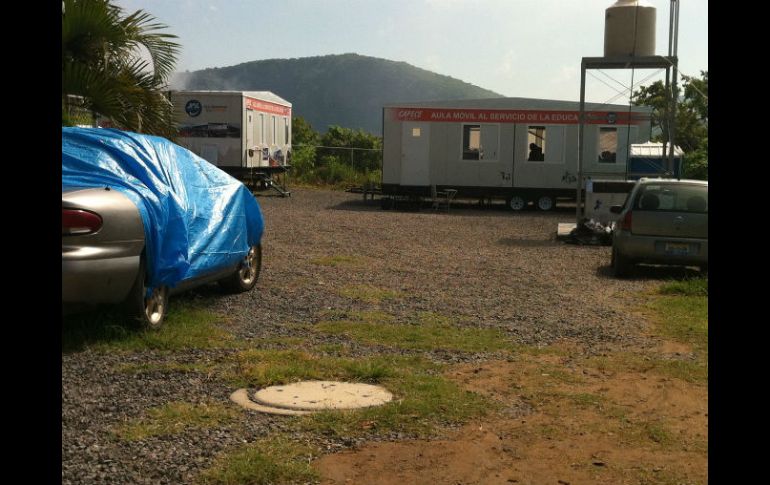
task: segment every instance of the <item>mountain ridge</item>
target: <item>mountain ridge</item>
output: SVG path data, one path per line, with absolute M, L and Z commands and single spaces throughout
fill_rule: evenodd
M 499 94 L 452 77 L 440 74 L 402 62 L 351 53 L 297 58 L 255 60 L 231 66 L 210 68 L 177 74 L 173 83 L 174 89 L 210 90 L 270 91 L 292 103 L 294 116 L 303 116 L 317 131 L 324 132 L 331 124 L 362 130 L 377 134 L 381 133 L 382 106 L 390 103 L 504 97 Z

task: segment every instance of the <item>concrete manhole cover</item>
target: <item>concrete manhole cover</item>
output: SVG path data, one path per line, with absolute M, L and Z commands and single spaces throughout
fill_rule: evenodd
M 243 389 L 237 391 L 231 396 L 232 400 L 245 407 L 263 412 L 279 414 L 305 414 L 316 411 L 331 409 L 349 409 L 382 405 L 392 400 L 392 394 L 380 386 L 360 383 L 351 383 L 331 381 L 306 381 L 287 385 L 273 386 L 257 391 L 253 397 L 253 401 L 249 399 L 247 391 Z

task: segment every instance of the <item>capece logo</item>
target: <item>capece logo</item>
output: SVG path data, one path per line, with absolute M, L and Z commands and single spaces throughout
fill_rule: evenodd
M 191 100 L 186 103 L 185 108 L 186 113 L 191 117 L 196 117 L 201 114 L 202 110 L 202 104 L 197 100 Z

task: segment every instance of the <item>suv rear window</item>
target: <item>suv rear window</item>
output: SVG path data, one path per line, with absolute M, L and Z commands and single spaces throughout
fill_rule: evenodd
M 667 211 L 701 213 L 708 213 L 708 186 L 693 184 L 648 184 L 641 187 L 633 206 L 633 210 L 644 211 Z

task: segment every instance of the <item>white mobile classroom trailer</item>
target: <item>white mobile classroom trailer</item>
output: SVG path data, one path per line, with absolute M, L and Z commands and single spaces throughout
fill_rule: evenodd
M 430 196 L 433 190 L 456 189 L 457 197 L 476 198 L 503 198 L 515 211 L 524 208 L 531 200 L 541 210 L 551 210 L 557 198 L 575 199 L 578 173 L 579 102 L 519 98 L 487 99 L 395 104 L 383 108 L 383 160 L 382 191 L 385 196 Z M 602 105 L 586 103 L 583 174 L 604 179 L 625 179 L 628 144 L 646 142 L 650 135 L 650 108 L 619 105 Z
M 288 169 L 291 155 L 291 136 L 292 104 L 269 91 L 171 91 L 171 99 L 179 132 L 176 142 L 241 180 L 252 178 L 254 174 L 263 175 L 262 180 L 272 181 L 269 175 L 284 172 Z

